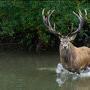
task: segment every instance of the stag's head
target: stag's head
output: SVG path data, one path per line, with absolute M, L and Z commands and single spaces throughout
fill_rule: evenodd
M 79 25 L 77 29 L 73 32 L 70 32 L 68 35 L 64 36 L 59 32 L 55 30 L 55 22 L 53 26 L 52 26 L 50 22 L 50 18 L 52 14 L 54 11 L 55 10 L 49 10 L 46 14 L 45 16 L 45 9 L 43 9 L 42 12 L 43 21 L 49 32 L 59 37 L 60 41 L 60 47 L 64 49 L 68 49 L 69 47 L 70 42 L 75 39 L 76 36 L 79 31 L 80 31 L 83 26 L 85 19 L 84 19 L 80 10 L 78 11 L 80 12 L 76 13 L 73 11 L 73 14 L 77 17 L 79 21 Z M 85 9 L 85 17 L 87 15 L 87 11 Z
M 71 42 L 72 41 L 75 39 L 76 35 L 76 34 L 72 36 L 64 36 L 60 37 L 60 47 L 61 49 L 65 49 L 65 50 L 69 48 L 70 48 Z

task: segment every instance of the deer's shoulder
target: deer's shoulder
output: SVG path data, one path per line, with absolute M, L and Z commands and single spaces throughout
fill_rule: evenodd
M 90 48 L 85 46 L 84 46 L 77 48 L 79 50 L 77 51 L 85 54 L 88 53 L 90 54 Z

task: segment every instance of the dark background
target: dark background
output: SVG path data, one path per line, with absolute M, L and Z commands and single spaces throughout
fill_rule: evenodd
M 22 48 L 23 50 L 32 51 L 45 51 L 50 50 L 50 51 L 54 50 L 58 50 L 59 40 L 58 38 L 51 34 L 46 31 L 46 27 L 44 26 L 41 13 L 43 8 L 46 8 L 46 12 L 47 11 L 51 9 L 52 10 L 54 9 L 55 11 L 52 16 L 51 21 L 53 24 L 55 21 L 56 25 L 56 30 L 61 32 L 63 35 L 67 35 L 71 30 L 72 23 L 75 31 L 79 24 L 78 20 L 74 14 L 72 13 L 73 11 L 78 12 L 79 8 L 81 10 L 84 15 L 84 9 L 86 9 L 88 14 L 87 17 L 86 22 L 80 33 L 77 36 L 74 42 L 75 45 L 78 46 L 82 46 L 84 45 L 89 47 L 90 45 L 90 1 L 88 0 L 50 0 L 0 0 L 0 47 L 3 48 L 14 48 L 12 47 L 19 49 L 17 48 Z

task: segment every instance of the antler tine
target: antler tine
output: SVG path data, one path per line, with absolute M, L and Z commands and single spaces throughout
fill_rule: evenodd
M 43 18 L 45 21 L 44 11 L 46 10 L 44 9 L 43 8 L 42 13 Z
M 51 16 L 54 11 L 53 9 L 50 13 L 50 9 L 47 13 L 48 13 L 48 22 L 49 26 L 51 26 L 50 19 Z M 54 27 L 53 31 L 55 29 Z
M 85 13 L 85 16 L 87 16 L 87 11 L 88 10 L 84 9 Z
M 85 15 L 86 21 L 87 19 L 87 11 L 88 10 L 84 9 Z
M 44 15 L 45 9 L 43 9 L 42 12 L 43 21 L 46 26 L 45 20 L 46 22 L 46 16 Z
M 46 27 L 47 27 L 49 32 L 51 32 L 51 33 L 56 35 L 61 36 L 60 32 L 57 32 L 55 29 L 55 22 L 53 26 L 53 28 L 50 22 L 50 18 L 52 14 L 54 11 L 55 10 L 49 10 L 46 14 L 45 16 L 45 12 L 44 14 L 45 10 L 44 8 L 42 11 L 42 13 L 43 21 Z
M 54 24 L 54 31 L 55 29 L 55 22 Z
M 82 11 L 81 13 L 80 9 L 78 14 L 73 11 L 73 14 L 78 17 L 79 21 L 80 22 L 78 27 L 77 30 L 67 35 L 73 35 L 79 32 L 83 26 L 84 22 L 84 19 L 82 15 Z

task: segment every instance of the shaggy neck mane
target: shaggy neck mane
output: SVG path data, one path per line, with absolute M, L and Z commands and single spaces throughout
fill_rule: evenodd
M 61 52 L 61 56 L 64 62 L 65 63 L 70 65 L 73 64 L 74 61 L 72 60 L 75 60 L 75 56 L 76 58 L 75 53 L 75 48 L 71 42 L 69 45 L 69 48 L 67 49 L 62 49 Z

